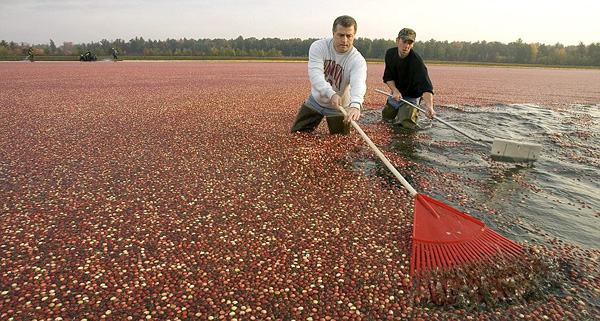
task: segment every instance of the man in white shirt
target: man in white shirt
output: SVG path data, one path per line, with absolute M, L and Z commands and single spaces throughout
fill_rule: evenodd
M 301 107 L 291 128 L 291 132 L 306 131 L 313 132 L 325 116 L 326 117 L 330 134 L 349 134 L 349 123 L 360 119 L 360 112 L 366 90 L 367 64 L 364 58 L 353 45 L 357 27 L 356 21 L 351 16 L 340 16 L 333 23 L 333 37 L 315 41 L 311 46 L 309 52 L 308 72 L 311 85 L 311 94 Z M 347 113 L 345 117 L 339 110 L 339 106 L 347 108 Z

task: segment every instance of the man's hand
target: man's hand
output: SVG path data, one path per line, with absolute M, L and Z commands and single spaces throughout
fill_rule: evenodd
M 338 94 L 334 94 L 331 98 L 332 107 L 337 110 L 339 110 L 340 107 L 342 107 L 342 98 Z
M 401 93 L 396 89 L 392 91 L 392 97 L 395 101 L 400 102 L 401 102 L 402 97 L 403 98 Z
M 426 106 L 426 109 L 425 116 L 432 120 L 436 113 L 433 108 L 433 106 Z
M 359 109 L 355 107 L 351 107 L 347 112 L 347 113 L 344 119 L 344 122 L 349 123 L 352 121 L 358 121 L 360 117 L 361 114 L 360 109 Z
M 360 114 L 360 109 L 355 107 L 350 107 L 346 112 L 345 119 L 344 117 L 344 122 L 349 123 L 352 121 L 358 121 L 360 117 L 361 113 Z M 332 107 L 339 111 L 342 107 L 343 109 L 342 103 L 342 99 L 338 94 L 335 94 L 331 97 Z
M 433 94 L 428 92 L 427 92 L 423 94 L 423 100 L 425 104 L 426 108 L 426 116 L 431 119 L 435 116 L 436 113 L 433 108 Z

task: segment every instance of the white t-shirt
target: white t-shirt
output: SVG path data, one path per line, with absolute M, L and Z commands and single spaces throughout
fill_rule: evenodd
M 323 107 L 332 108 L 331 97 L 336 93 L 342 97 L 347 86 L 350 85 L 350 107 L 354 107 L 361 108 L 366 91 L 367 65 L 366 61 L 357 49 L 353 47 L 345 53 L 341 54 L 335 51 L 333 44 L 333 38 L 328 38 L 315 41 L 311 45 L 309 51 L 308 73 L 311 85 L 311 94 L 316 101 Z

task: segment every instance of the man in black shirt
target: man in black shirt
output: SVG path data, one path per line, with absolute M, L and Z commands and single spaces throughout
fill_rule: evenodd
M 391 48 L 386 52 L 385 61 L 385 68 L 383 76 L 383 81 L 390 88 L 392 97 L 389 97 L 385 106 L 382 112 L 382 118 L 395 124 L 408 128 L 417 128 L 417 118 L 419 110 L 401 101 L 402 98 L 416 105 L 420 104 L 421 97 L 425 103 L 426 115 L 429 119 L 434 117 L 435 113 L 433 109 L 433 86 L 429 77 L 427 69 L 422 59 L 412 48 L 414 45 L 416 34 L 411 28 L 403 28 L 399 33 L 396 39 L 397 47 Z

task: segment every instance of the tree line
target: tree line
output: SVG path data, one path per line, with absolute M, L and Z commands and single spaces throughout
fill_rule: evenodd
M 0 41 L 0 57 L 18 57 L 27 54 L 28 49 L 32 47 L 36 56 L 78 56 L 83 53 L 89 51 L 98 56 L 110 56 L 113 47 L 117 49 L 120 57 L 150 57 L 154 56 L 181 57 L 214 57 L 281 58 L 285 57 L 296 58 L 306 58 L 311 44 L 316 38 L 303 39 L 295 38 L 290 39 L 268 38 L 244 38 L 240 36 L 234 39 L 188 39 L 146 40 L 140 36 L 127 41 L 120 39 L 109 41 L 105 39 L 98 42 L 75 44 L 69 41 L 57 46 L 52 39 L 48 44 L 31 44 Z M 519 39 L 508 44 L 482 41 L 474 42 L 442 41 L 432 40 L 416 41 L 414 48 L 426 61 L 503 64 L 526 64 L 572 66 L 589 66 L 600 67 L 600 42 L 587 45 L 583 44 L 566 46 L 559 43 L 552 45 L 536 43 L 526 43 Z M 394 40 L 361 38 L 356 38 L 353 45 L 368 59 L 379 60 L 384 58 L 386 50 L 396 45 Z

